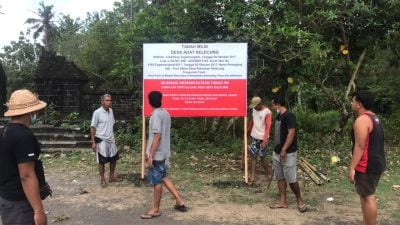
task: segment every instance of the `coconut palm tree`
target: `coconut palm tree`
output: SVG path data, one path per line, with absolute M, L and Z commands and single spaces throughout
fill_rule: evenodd
M 52 20 L 54 16 L 54 15 L 53 11 L 52 13 L 53 5 L 46 6 L 43 1 L 39 3 L 40 7 L 37 12 L 34 13 L 40 18 L 28 18 L 25 23 L 29 24 L 33 24 L 33 26 L 29 29 L 33 29 L 35 30 L 33 34 L 34 39 L 36 40 L 39 36 L 42 32 L 43 34 L 43 39 L 42 39 L 44 46 L 46 50 L 51 50 L 51 47 L 52 41 L 55 37 L 56 33 L 56 26 Z
M 71 15 L 63 15 L 62 13 L 62 17 L 59 18 L 59 22 L 58 33 L 60 34 L 64 34 L 73 35 L 79 32 L 83 27 L 84 22 L 79 19 L 81 18 L 78 18 L 74 19 L 69 16 Z

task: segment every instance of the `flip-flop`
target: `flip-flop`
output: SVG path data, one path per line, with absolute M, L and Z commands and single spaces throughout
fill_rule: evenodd
M 142 214 L 141 217 L 140 215 L 141 219 L 150 219 L 155 218 L 161 216 L 161 212 L 160 214 L 156 214 L 144 213 L 146 214 Z
M 270 206 L 271 209 L 284 209 L 288 208 L 288 206 L 276 205 Z
M 308 209 L 306 204 L 303 204 L 298 206 L 298 210 L 302 213 L 306 212 L 307 210 Z
M 176 205 L 175 204 L 174 209 L 181 212 L 187 212 L 188 210 L 188 209 L 184 204 L 182 205 Z

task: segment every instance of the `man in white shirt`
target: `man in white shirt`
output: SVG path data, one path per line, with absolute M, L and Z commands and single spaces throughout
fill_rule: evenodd
M 115 121 L 112 109 L 111 110 L 112 100 L 111 95 L 105 93 L 101 98 L 101 107 L 94 111 L 92 118 L 91 126 L 90 130 L 91 140 L 91 145 L 93 150 L 96 154 L 96 158 L 99 166 L 99 170 L 101 181 L 101 186 L 106 186 L 105 173 L 105 163 L 110 163 L 110 169 L 109 182 L 116 182 L 121 180 L 115 176 L 116 163 L 119 158 L 118 150 L 115 143 L 113 127 L 114 127 Z
M 262 99 L 259 97 L 253 97 L 249 106 L 252 110 L 252 116 L 248 128 L 248 133 L 250 133 L 251 139 L 251 144 L 249 148 L 249 153 L 251 157 L 251 175 L 250 179 L 249 184 L 251 184 L 255 181 L 256 175 L 256 169 L 257 157 L 260 156 L 265 172 L 267 180 L 269 176 L 269 164 L 266 158 L 267 154 L 266 148 L 268 143 L 269 137 L 272 118 L 272 114 L 268 107 L 262 104 Z

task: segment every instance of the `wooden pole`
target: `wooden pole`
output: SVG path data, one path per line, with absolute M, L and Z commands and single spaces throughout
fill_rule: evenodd
M 142 118 L 142 146 L 141 163 L 141 179 L 144 179 L 145 171 L 145 157 L 146 139 L 146 119 L 143 113 Z
M 245 183 L 248 183 L 248 166 L 247 151 L 248 153 L 247 148 L 247 116 L 245 116 L 244 119 L 244 146 L 243 150 L 244 148 L 244 152 L 243 156 L 244 154 L 245 170 Z

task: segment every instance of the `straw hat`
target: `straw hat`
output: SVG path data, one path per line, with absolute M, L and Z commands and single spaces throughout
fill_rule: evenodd
M 22 90 L 17 90 L 12 93 L 9 100 L 6 104 L 7 108 L 8 106 L 8 111 L 4 112 L 4 116 L 9 117 L 21 115 L 36 111 L 37 111 L 46 107 L 47 103 L 44 102 L 39 100 L 37 96 L 30 91 L 26 89 L 20 89 Z
M 251 100 L 251 105 L 250 103 L 249 108 L 253 108 L 260 104 L 262 100 L 260 97 L 253 97 Z

